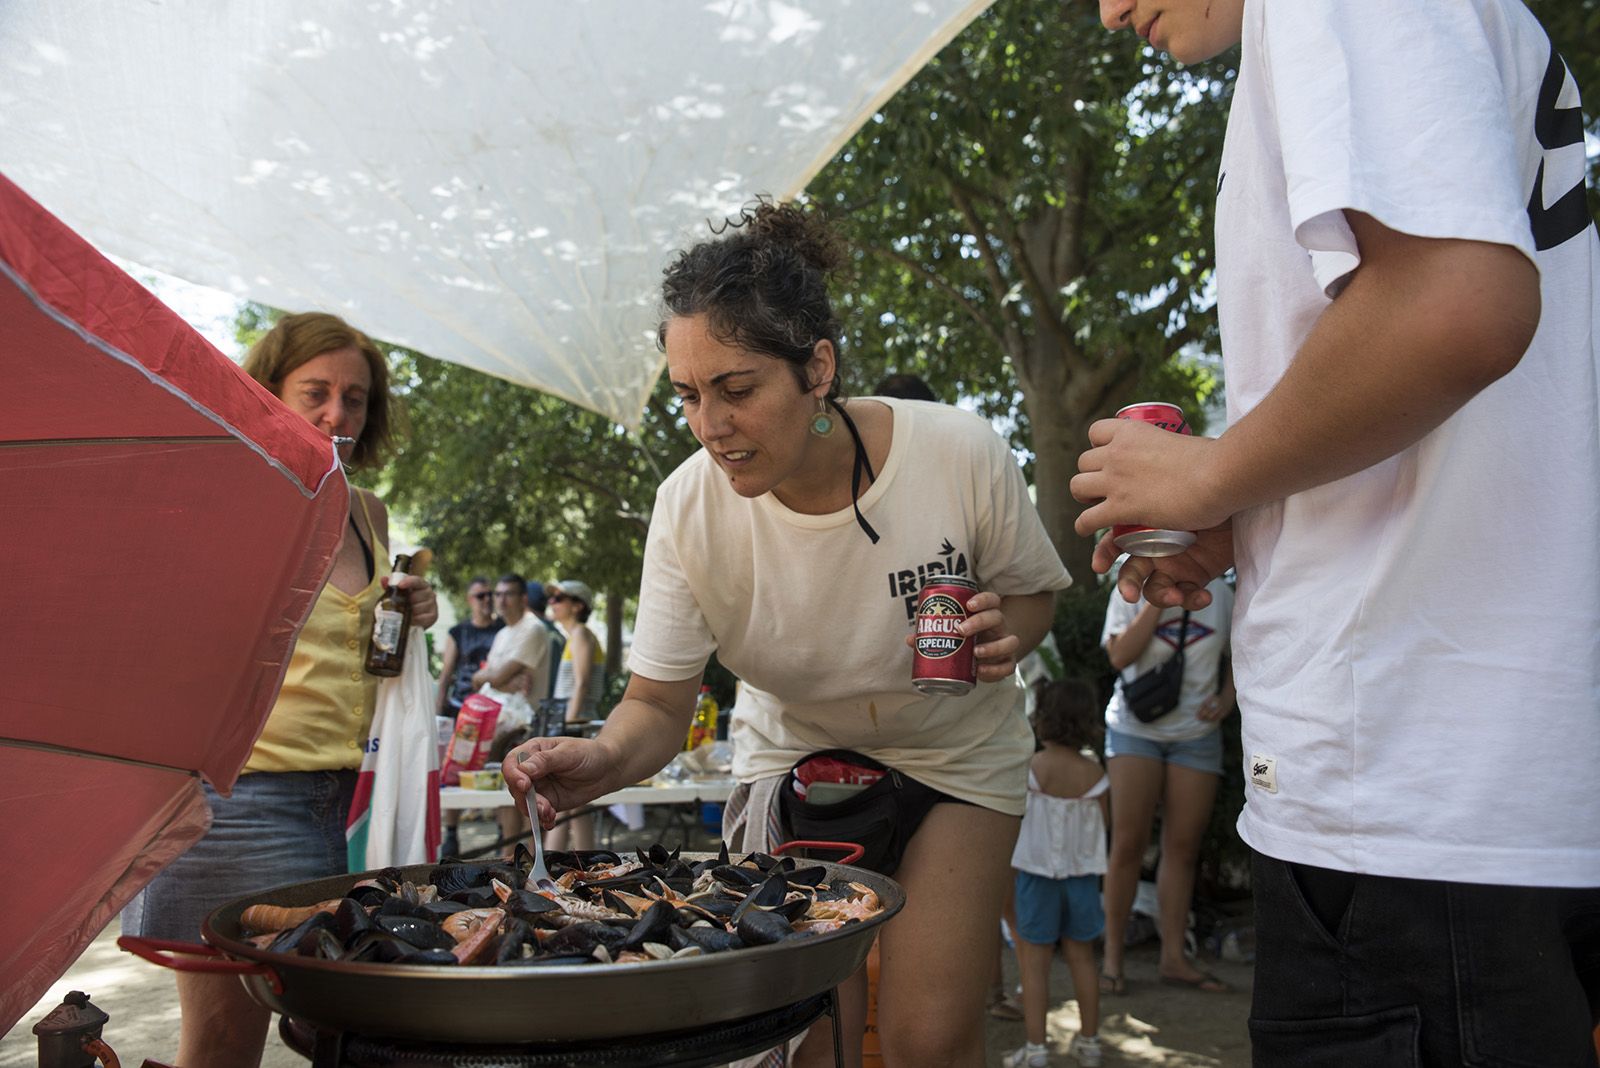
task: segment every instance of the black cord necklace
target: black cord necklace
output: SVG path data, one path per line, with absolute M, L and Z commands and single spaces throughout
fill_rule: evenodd
M 861 491 L 861 476 L 864 468 L 869 481 L 876 482 L 876 476 L 871 465 L 862 439 L 854 423 L 837 400 L 828 397 L 827 403 L 831 404 L 840 416 L 851 436 L 854 444 L 854 455 L 851 479 L 852 505 L 857 523 L 875 545 L 880 540 L 880 536 L 864 517 L 859 506 L 859 499 Z

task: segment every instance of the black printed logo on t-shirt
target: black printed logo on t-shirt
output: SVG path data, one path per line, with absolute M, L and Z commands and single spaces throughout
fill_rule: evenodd
M 907 622 L 914 620 L 917 599 L 924 581 L 930 575 L 956 575 L 970 577 L 968 561 L 964 553 L 957 550 L 948 538 L 944 538 L 934 559 L 919 564 L 915 567 L 891 571 L 886 574 L 889 596 L 903 599 Z
M 1583 233 L 1593 223 L 1587 209 L 1584 179 L 1580 176 L 1575 184 L 1547 207 L 1544 185 L 1546 160 L 1541 159 L 1533 184 L 1527 209 L 1536 249 L 1542 251 L 1558 246 Z M 1583 128 L 1580 106 L 1575 103 L 1569 107 L 1558 107 L 1558 100 L 1569 76 L 1565 63 L 1552 45 L 1549 62 L 1540 87 L 1535 114 L 1535 135 L 1545 153 L 1583 143 Z

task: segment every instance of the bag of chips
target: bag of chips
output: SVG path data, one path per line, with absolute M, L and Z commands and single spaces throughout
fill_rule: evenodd
M 465 699 L 456 719 L 456 725 L 441 768 L 441 782 L 448 786 L 458 786 L 462 770 L 478 770 L 484 767 L 494 736 L 501 709 L 501 703 L 481 694 L 472 694 Z

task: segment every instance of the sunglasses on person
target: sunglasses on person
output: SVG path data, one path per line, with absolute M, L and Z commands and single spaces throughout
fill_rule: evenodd
M 550 594 L 547 599 L 550 604 L 565 602 L 572 599 L 566 594 L 558 592 L 559 593 Z
M 491 593 L 487 591 L 482 591 L 469 594 L 469 598 L 476 601 L 481 600 L 489 600 L 491 597 Z

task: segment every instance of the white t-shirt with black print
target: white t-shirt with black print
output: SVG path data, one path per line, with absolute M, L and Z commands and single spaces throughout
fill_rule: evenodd
M 1277 858 L 1355 872 L 1480 883 L 1564 886 L 1600 885 L 1600 550 L 1600 371 L 1597 366 L 1600 242 L 1583 205 L 1584 153 L 1577 89 L 1539 24 L 1516 0 L 1247 0 L 1240 67 L 1222 161 L 1217 216 L 1219 304 L 1230 419 L 1239 420 L 1272 389 L 1360 256 L 1342 211 L 1354 208 L 1405 234 L 1506 244 L 1532 258 L 1541 273 L 1542 316 L 1535 340 L 1515 370 L 1487 388 L 1417 444 L 1364 471 L 1234 517 L 1239 576 L 1233 659 L 1242 707 L 1247 803 L 1239 828 L 1252 847 Z
M 905 643 L 922 578 L 930 572 L 963 575 L 1001 596 L 1067 588 L 1071 581 L 1038 517 L 1012 452 L 984 420 L 973 414 L 933 403 L 874 397 L 893 410 L 892 446 L 877 480 L 860 497 L 861 512 L 882 537 L 872 545 L 849 507 L 824 516 L 794 513 L 769 493 L 750 500 L 739 496 L 703 449 L 680 466 L 659 488 L 647 546 L 629 670 L 659 681 L 677 681 L 699 673 L 711 652 L 743 682 L 731 722 L 735 777 L 744 782 L 786 772 L 806 754 L 835 747 L 856 750 L 950 795 L 1007 813 L 1022 814 L 1033 739 L 1015 677 L 979 685 L 964 697 L 925 697 L 911 685 L 912 653 Z

